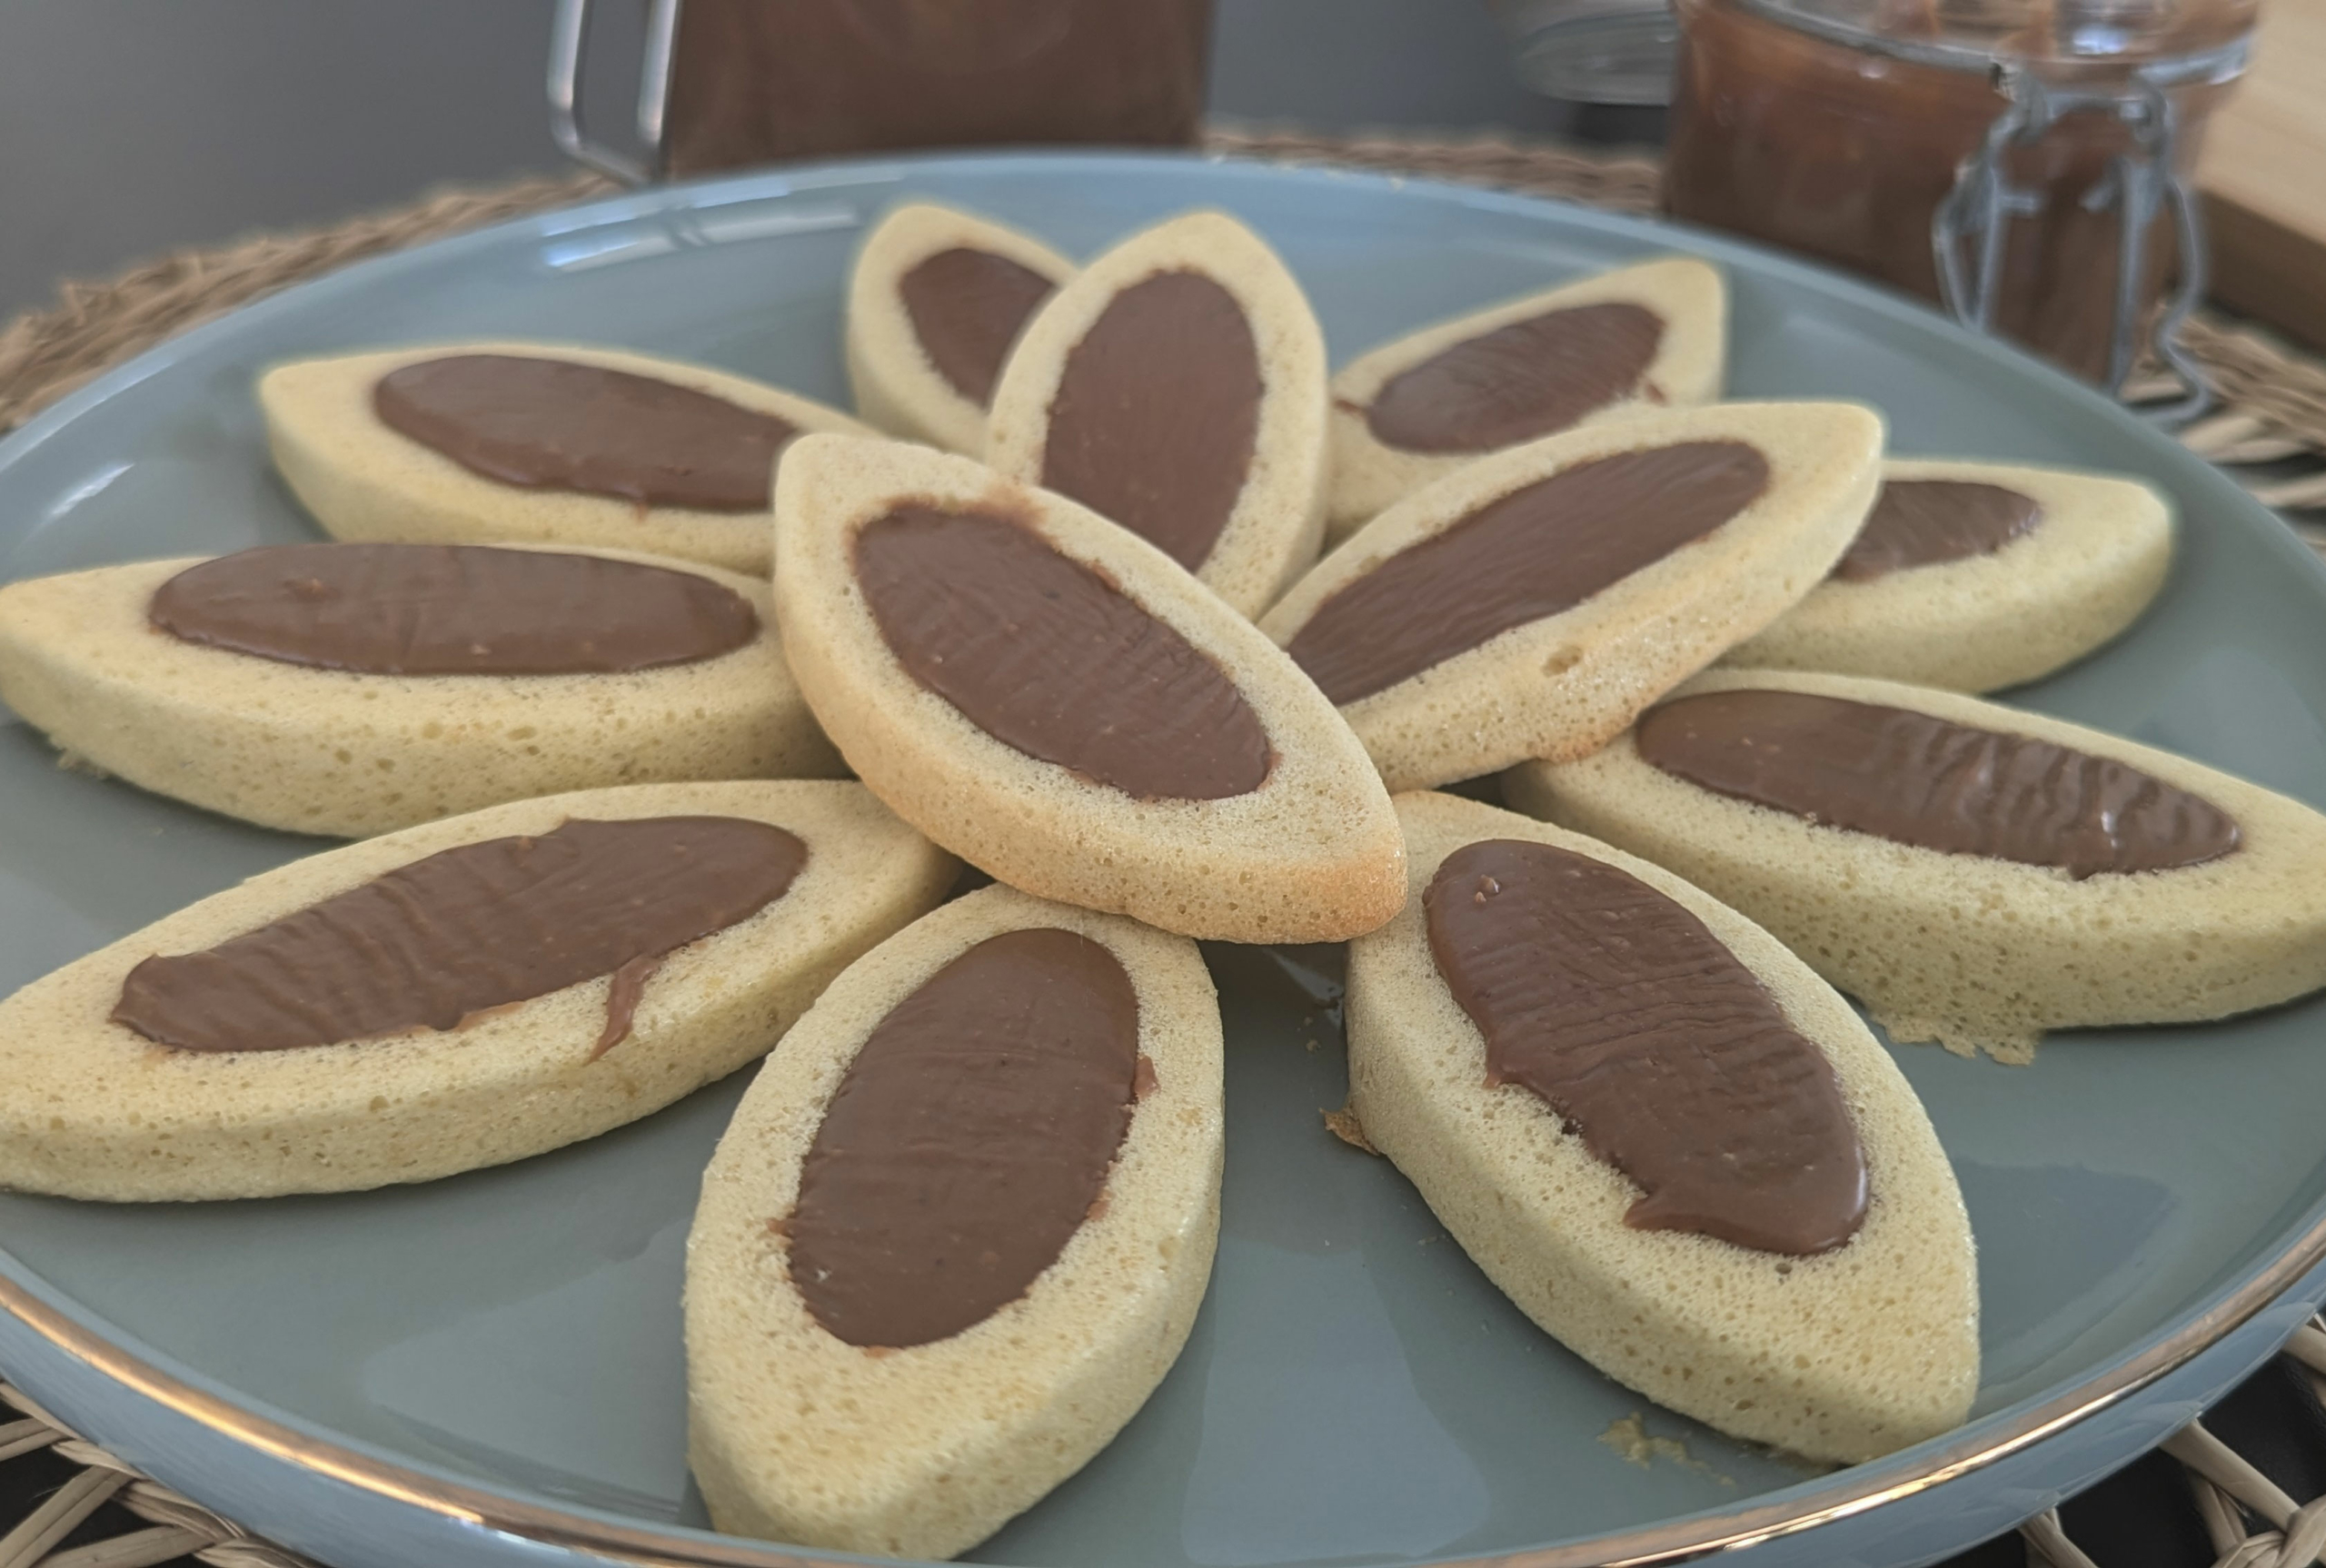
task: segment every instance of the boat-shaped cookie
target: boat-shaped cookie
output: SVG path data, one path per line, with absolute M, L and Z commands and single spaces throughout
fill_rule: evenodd
M 140 562 L 16 582 L 0 590 L 0 698 L 72 757 L 138 785 L 236 818 L 290 831 L 361 837 L 532 796 L 620 784 L 768 777 L 832 777 L 842 769 L 786 669 L 770 617 L 767 581 L 670 558 L 579 548 L 310 543 L 262 547 L 218 558 Z
M 820 721 L 852 769 L 906 820 L 1002 881 L 1048 898 L 1133 917 L 1183 935 L 1245 941 L 1335 941 L 1381 923 L 1403 898 L 1403 871 L 1394 812 L 1359 743 L 1314 685 L 1260 631 L 1152 545 L 1064 497 L 1014 483 L 968 460 L 895 442 L 804 437 L 778 479 L 776 608 L 788 660 Z
M 1511 803 L 1666 866 L 1766 927 L 1834 984 L 1863 999 L 1892 1036 L 2023 1060 L 2044 1030 L 2073 1027 L 2211 1020 L 2287 1000 L 2326 985 L 2326 819 L 2302 804 L 2185 758 L 2093 729 L 1957 694 L 1859 678 L 1794 672 L 1715 670 L 1647 712 L 1633 731 L 1595 756 L 1564 765 L 1526 764 L 1505 776 Z
M 547 542 L 644 551 L 765 575 L 770 475 L 783 446 L 802 432 L 869 431 L 848 415 L 802 396 L 733 373 L 684 362 L 583 345 L 523 341 L 419 345 L 280 363 L 261 376 L 257 392 L 275 465 L 292 491 L 329 534 L 346 541 Z
M 1394 790 L 1433 786 L 1484 774 L 1526 758 L 1584 756 L 1623 730 L 1646 704 L 1782 615 L 1820 581 L 1856 531 L 1874 494 L 1884 430 L 1879 416 L 1858 404 L 1734 403 L 1639 416 L 1567 432 L 1483 459 L 1397 503 L 1334 551 L 1259 620 L 1343 712 Z
M 1223 213 L 1196 211 L 1140 232 L 1094 259 L 1040 308 L 1016 343 L 993 397 L 985 460 L 1003 474 L 1068 496 L 1148 540 L 1246 615 L 1256 615 L 1315 559 L 1321 541 L 1328 472 L 1325 350 L 1321 331 L 1297 282 L 1259 236 Z
M 857 412 L 866 422 L 898 435 L 975 457 L 984 451 L 988 409 L 1009 349 L 1036 310 L 1077 272 L 1072 261 L 1029 234 L 969 213 L 935 203 L 911 202 L 890 211 L 866 237 L 850 269 L 846 307 L 845 352 Z
M 1414 894 L 1396 921 L 1350 945 L 1347 1004 L 1351 1109 L 1368 1141 L 1399 1166 L 1470 1256 L 1536 1323 L 1612 1378 L 1725 1433 L 1828 1461 L 1861 1462 L 1947 1430 L 1965 1419 L 1978 1378 L 1978 1299 L 1972 1235 L 1952 1167 L 1913 1089 L 1849 1005 L 1771 935 L 1680 878 L 1587 838 L 1454 796 L 1400 795 Z
M 1978 692 L 2036 680 L 2107 643 L 2132 623 L 2162 589 L 2172 555 L 2173 519 L 2163 496 L 2144 483 L 2124 478 L 2064 470 L 1948 460 L 1894 459 L 1884 463 L 1884 484 L 1865 523 L 1828 579 L 1765 630 L 1729 652 L 1725 661 L 1740 668 L 1814 670 Z
M 1720 395 L 1725 362 L 1726 300 L 1724 275 L 1712 264 L 1688 257 L 1665 257 L 1612 271 L 1436 323 L 1376 347 L 1344 366 L 1330 381 L 1332 471 L 1327 542 L 1336 544 L 1395 501 L 1487 453 L 1596 421 L 1711 401 Z
M 688 1249 L 685 1308 L 692 1468 L 718 1529 L 788 1543 L 910 1558 L 949 1557 L 972 1547 L 1087 1463 L 1136 1412 L 1179 1355 L 1206 1288 L 1216 1244 L 1223 1156 L 1222 1033 L 1214 987 L 1193 943 L 1137 924 L 990 888 L 956 900 L 890 939 L 834 982 L 748 1090 L 708 1169 Z
M 766 1053 L 837 972 L 943 897 L 956 866 L 852 782 L 766 781 L 626 787 L 514 802 L 305 858 L 211 897 L 30 984 L 0 1004 L 0 1186 L 116 1202 L 191 1200 L 354 1190 L 426 1180 L 545 1152 L 640 1118 Z

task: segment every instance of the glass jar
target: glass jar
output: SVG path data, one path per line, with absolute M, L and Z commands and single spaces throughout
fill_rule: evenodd
M 1514 70 L 1526 85 L 1550 97 L 1579 103 L 1625 105 L 1663 105 L 1670 90 L 1676 26 L 1667 0 L 1487 0 L 1512 43 Z
M 1194 141 L 1203 106 L 1210 0 L 686 0 L 677 28 L 666 135 L 668 169 L 681 174 L 779 159 L 910 147 L 1054 143 L 1183 144 Z
M 552 139 L 572 157 L 630 183 L 784 160 L 919 147 L 1040 144 L 1187 144 L 1196 140 L 1204 104 L 1213 0 L 646 0 L 635 150 L 600 140 L 584 128 L 580 104 L 585 55 L 603 0 L 559 0 L 552 25 L 548 94 Z
M 1941 302 L 1972 324 L 2013 338 L 2085 379 L 2113 388 L 2122 382 L 2151 332 L 2162 339 L 2202 288 L 2202 237 L 2188 185 L 2205 122 L 2242 73 L 2259 0 L 1675 0 L 1681 25 L 1664 199 L 1668 213 L 1812 255 Z

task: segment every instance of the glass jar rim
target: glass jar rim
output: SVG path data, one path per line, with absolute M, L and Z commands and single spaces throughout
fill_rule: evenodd
M 2081 71 L 2124 65 L 2127 79 L 2173 87 L 2225 81 L 2241 74 L 2249 63 L 2252 28 L 2222 43 L 2135 62 L 2124 52 L 2038 55 L 1963 41 L 1893 36 L 1859 25 L 1798 8 L 1787 0 L 1727 0 L 1731 4 L 1764 20 L 1837 45 L 1909 64 L 1989 76 L 2003 66 L 2023 65 L 2041 72 L 2052 70 Z

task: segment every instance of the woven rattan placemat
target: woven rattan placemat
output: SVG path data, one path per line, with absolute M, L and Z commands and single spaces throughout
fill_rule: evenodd
M 176 253 L 99 283 L 67 282 L 52 307 L 21 314 L 0 332 L 0 433 L 104 369 L 203 320 L 352 261 L 523 213 L 570 204 L 611 188 L 596 175 L 532 178 L 497 187 L 440 194 L 410 206 L 320 229 L 260 236 L 229 245 Z M 2326 511 L 2326 363 L 2214 314 L 2201 313 L 2186 325 L 2184 343 L 2205 372 L 2220 402 L 2216 412 L 2180 433 L 2191 449 L 2231 469 L 2259 499 L 2290 511 Z M 1442 142 L 1218 131 L 1208 140 L 1217 151 L 1282 160 L 1363 166 L 1503 187 L 1627 211 L 1653 210 L 1659 175 L 1654 160 L 1497 141 Z M 2181 390 L 2170 377 L 2151 375 L 2131 389 L 2135 402 L 2174 398 Z
M 104 370 L 186 329 L 288 285 L 361 259 L 514 216 L 573 203 L 612 189 L 597 175 L 532 178 L 486 189 L 446 191 L 408 206 L 331 226 L 174 253 L 98 283 L 65 282 L 54 306 L 19 315 L 0 331 L 0 433 Z M 0 1423 L 0 1495 L 22 1500 L 22 1518 L 0 1538 L 0 1568 L 145 1568 L 191 1558 L 221 1568 L 299 1568 L 304 1560 L 256 1538 L 80 1438 L 13 1387 L 0 1383 L 0 1399 L 21 1417 Z M 2191 449 L 2227 467 L 2261 500 L 2287 511 L 2326 510 L 2326 363 L 2212 314 L 2190 322 L 2186 343 L 2212 382 L 2219 411 L 2180 433 Z M 1208 144 L 1221 153 L 1401 172 L 1551 195 L 1619 210 L 1653 211 L 1659 174 L 1654 160 L 1496 141 L 1441 142 L 1217 131 Z M 2163 1445 L 2190 1489 L 2171 1505 L 2194 1516 L 2221 1568 L 2288 1568 L 2326 1560 L 2326 1494 L 2303 1503 L 2203 1424 L 2192 1424 Z M 2278 1365 L 2315 1418 L 2326 1384 L 2326 1321 L 2301 1329 Z M 2054 1510 L 2023 1528 L 2029 1562 L 2061 1568 L 2097 1568 Z M 2135 402 L 2179 395 L 2175 382 L 2152 375 L 2132 390 Z M 2148 1482 L 2126 1474 L 2089 1494 Z

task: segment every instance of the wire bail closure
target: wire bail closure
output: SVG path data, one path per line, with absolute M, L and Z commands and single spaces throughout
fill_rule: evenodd
M 2085 211 L 2119 213 L 2114 307 L 2105 391 L 2119 393 L 2137 363 L 2143 331 L 2140 303 L 2148 255 L 2147 236 L 2162 211 L 2171 213 L 2180 271 L 2172 297 L 2156 319 L 2152 340 L 2155 350 L 2192 390 L 2183 399 L 2147 413 L 2157 422 L 2172 425 L 2194 419 L 2210 408 L 2213 397 L 2197 364 L 2178 342 L 2180 326 L 2203 297 L 2206 282 L 2205 240 L 2193 194 L 2176 166 L 2181 121 L 2163 71 L 2142 67 L 2117 90 L 2050 84 L 2021 61 L 1991 62 L 1991 81 L 2007 104 L 1975 152 L 1959 165 L 1954 186 L 1933 213 L 1932 243 L 1943 302 L 1955 319 L 1983 332 L 1991 332 L 2010 223 L 2013 218 L 2039 215 L 2044 205 L 2043 193 L 2011 184 L 2005 164 L 2011 147 L 2035 143 L 2069 114 L 2092 113 L 2111 115 L 2129 130 L 2134 146 L 2112 157 L 2105 175 L 2082 199 Z M 2176 61 L 2170 74 L 2179 77 L 2186 68 Z

